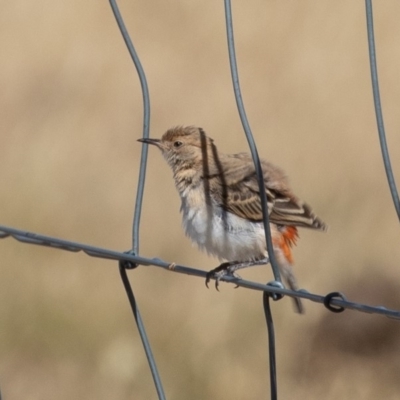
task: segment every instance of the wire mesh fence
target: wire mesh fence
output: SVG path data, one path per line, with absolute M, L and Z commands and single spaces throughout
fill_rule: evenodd
M 119 261 L 119 267 L 122 281 L 128 297 L 148 361 L 158 396 L 161 400 L 166 398 L 161 380 L 134 294 L 128 280 L 127 270 L 136 268 L 140 265 L 154 266 L 175 272 L 205 278 L 205 271 L 180 265 L 173 265 L 169 262 L 154 258 L 146 258 L 139 255 L 139 231 L 145 181 L 147 158 L 147 146 L 143 146 L 140 164 L 140 171 L 136 199 L 132 235 L 132 249 L 125 253 L 33 233 L 5 226 L 0 226 L 0 238 L 12 237 L 23 243 L 49 247 L 58 250 L 64 250 L 72 252 L 83 252 L 90 256 Z M 270 398 L 276 400 L 278 389 L 276 376 L 280 369 L 276 367 L 274 331 L 271 309 L 269 302 L 270 297 L 277 300 L 282 296 L 297 297 L 322 304 L 329 310 L 333 312 L 341 312 L 347 309 L 390 317 L 396 319 L 400 319 L 400 311 L 392 310 L 382 306 L 372 306 L 348 301 L 343 293 L 333 292 L 326 295 L 317 295 L 303 290 L 296 292 L 287 289 L 281 286 L 279 271 L 271 253 L 270 257 L 275 280 L 267 285 L 227 276 L 221 279 L 244 288 L 263 292 L 263 304 L 266 318 L 269 340 Z M 372 9 L 371 1 L 366 0 L 367 27 L 374 98 L 382 154 L 391 193 L 398 216 L 400 217 L 400 207 L 398 195 L 390 162 L 383 124 L 382 112 L 380 103 L 373 28 Z M 225 13 L 230 65 L 235 96 L 241 120 L 257 170 L 261 170 L 257 150 L 243 104 L 236 61 L 234 39 L 234 29 L 230 0 L 225 0 Z M 145 74 L 115 1 L 110 0 L 111 7 L 138 74 L 142 90 L 144 115 L 143 120 L 143 137 L 148 137 L 150 128 L 150 99 Z M 266 204 L 266 196 L 262 196 L 266 241 L 271 249 L 271 235 L 269 231 L 268 216 Z M 265 193 L 263 189 L 263 180 L 259 178 L 260 192 Z

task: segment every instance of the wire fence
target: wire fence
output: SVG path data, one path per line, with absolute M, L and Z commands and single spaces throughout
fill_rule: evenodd
M 147 146 L 142 146 L 139 176 L 134 213 L 132 235 L 132 249 L 125 253 L 34 233 L 0 225 L 0 239 L 11 237 L 23 243 L 49 247 L 54 249 L 75 252 L 84 252 L 89 256 L 118 261 L 121 278 L 128 297 L 146 355 L 159 399 L 166 398 L 161 380 L 134 294 L 127 275 L 127 270 L 136 268 L 140 265 L 159 267 L 171 271 L 206 279 L 207 272 L 182 265 L 172 264 L 158 258 L 146 258 L 139 256 L 139 231 L 147 162 Z M 277 301 L 284 296 L 295 297 L 323 304 L 328 310 L 337 313 L 348 309 L 361 312 L 380 315 L 400 320 L 400 311 L 392 310 L 382 306 L 371 306 L 349 301 L 341 292 L 333 292 L 326 295 L 313 294 L 305 290 L 295 291 L 287 289 L 282 285 L 279 270 L 272 251 L 269 255 L 275 280 L 265 285 L 227 275 L 220 279 L 244 288 L 263 292 L 263 304 L 267 327 L 269 348 L 270 398 L 276 400 L 278 396 L 274 329 L 270 303 L 270 298 Z M 267 248 L 272 249 L 271 234 L 268 221 L 267 202 L 260 161 L 242 99 L 236 61 L 232 13 L 230 0 L 224 0 L 227 38 L 234 93 L 240 117 L 255 165 L 261 196 Z M 400 220 L 400 202 L 391 166 L 386 140 L 380 99 L 373 25 L 373 13 L 371 0 L 365 0 L 367 32 L 373 93 L 378 130 L 383 160 L 390 190 L 397 214 Z M 150 123 L 150 100 L 146 77 L 115 0 L 110 0 L 110 5 L 139 77 L 143 96 L 143 138 L 149 137 Z

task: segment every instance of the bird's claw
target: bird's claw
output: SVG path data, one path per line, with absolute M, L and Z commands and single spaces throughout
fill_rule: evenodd
M 241 279 L 241 278 L 236 272 L 232 271 L 229 267 L 225 267 L 223 270 L 218 267 L 207 273 L 205 283 L 206 287 L 209 288 L 209 286 L 208 285 L 211 279 L 215 279 L 215 287 L 218 292 L 219 290 L 219 285 L 221 278 L 222 278 L 227 275 L 233 277 L 237 279 Z M 235 288 L 239 287 L 240 286 L 236 285 Z
M 208 285 L 211 279 L 214 278 L 214 274 L 215 274 L 214 270 L 209 271 L 206 275 L 206 277 L 205 284 L 206 286 L 209 290 L 209 286 Z

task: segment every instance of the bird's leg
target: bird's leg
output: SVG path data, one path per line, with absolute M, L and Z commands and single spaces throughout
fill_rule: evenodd
M 225 262 L 220 265 L 214 269 L 209 271 L 207 274 L 205 283 L 208 289 L 208 284 L 212 278 L 215 279 L 215 286 L 218 291 L 218 289 L 220 280 L 223 276 L 228 275 L 232 276 L 236 278 L 241 279 L 241 278 L 236 272 L 237 270 L 254 266 L 269 264 L 269 259 L 267 256 L 266 258 L 259 260 L 250 261 L 242 262 L 235 261 Z

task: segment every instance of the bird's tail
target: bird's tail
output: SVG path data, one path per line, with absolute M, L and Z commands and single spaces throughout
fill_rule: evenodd
M 296 291 L 298 290 L 298 287 L 296 279 L 293 273 L 292 266 L 289 264 L 290 265 L 286 265 L 282 268 L 281 264 L 280 266 L 281 272 L 284 279 L 286 283 L 291 290 Z M 295 297 L 293 299 L 296 312 L 303 314 L 304 312 L 304 308 L 302 302 L 299 298 Z

